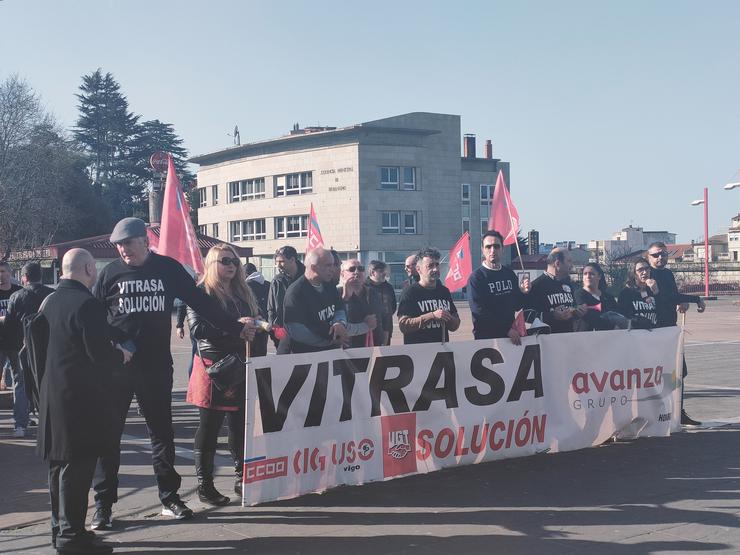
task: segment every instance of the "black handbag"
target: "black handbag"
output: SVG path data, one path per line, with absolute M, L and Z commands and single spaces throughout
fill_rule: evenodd
M 245 361 L 241 360 L 237 355 L 230 354 L 210 365 L 205 367 L 206 372 L 215 387 L 221 391 L 231 389 L 245 381 Z

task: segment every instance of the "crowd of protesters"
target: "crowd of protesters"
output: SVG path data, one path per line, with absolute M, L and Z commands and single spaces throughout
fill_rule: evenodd
M 113 506 L 118 499 L 121 437 L 132 400 L 136 398 L 151 441 L 152 464 L 164 517 L 189 520 L 194 514 L 179 496 L 181 478 L 175 468 L 175 448 L 171 406 L 174 367 L 170 347 L 173 308 L 178 300 L 176 331 L 184 339 L 186 323 L 192 345 L 187 401 L 198 408 L 199 420 L 193 447 L 198 499 L 215 507 L 231 501 L 214 486 L 214 464 L 218 435 L 225 419 L 228 424 L 228 444 L 234 463 L 234 493 L 241 497 L 244 450 L 245 392 L 244 370 L 245 358 L 267 354 L 270 339 L 278 354 L 305 353 L 330 349 L 391 345 L 395 315 L 404 345 L 445 341 L 461 326 L 457 306 L 440 276 L 440 252 L 428 247 L 405 259 L 406 278 L 399 300 L 389 281 L 384 261 L 341 260 L 334 250 L 319 248 L 309 251 L 302 263 L 295 248 L 285 245 L 275 253 L 276 276 L 269 283 L 253 264 L 243 266 L 237 253 L 226 243 L 211 248 L 205 259 L 203 274 L 192 277 L 179 262 L 150 251 L 144 221 L 127 217 L 116 225 L 110 238 L 121 256 L 98 273 L 93 257 L 82 248 L 66 252 L 56 293 L 40 284 L 40 265 L 30 262 L 21 271 L 22 288 L 11 283 L 8 263 L 0 264 L 0 367 L 9 360 L 14 386 L 15 437 L 25 437 L 32 403 L 39 408 L 38 452 L 48 461 L 53 546 L 61 553 L 109 553 L 113 549 L 85 527 L 89 487 L 95 491 L 95 510 L 90 527 L 96 531 L 113 527 Z M 551 333 L 674 326 L 689 302 L 697 304 L 699 313 L 706 309 L 702 298 L 679 294 L 672 273 L 666 268 L 667 252 L 664 243 L 655 243 L 631 266 L 629 280 L 617 299 L 608 294 L 603 270 L 595 262 L 584 266 L 582 286 L 570 281 L 572 264 L 568 250 L 554 249 L 547 258 L 547 271 L 531 283 L 503 264 L 503 237 L 491 230 L 482 237 L 482 264 L 471 273 L 466 290 L 476 339 L 507 339 L 518 345 L 528 330 Z M 683 424 L 697 424 L 683 412 Z

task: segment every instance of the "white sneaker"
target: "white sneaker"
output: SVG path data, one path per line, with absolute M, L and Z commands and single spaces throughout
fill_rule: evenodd
M 25 438 L 26 436 L 26 429 L 21 427 L 17 427 L 19 428 L 15 428 L 14 435 L 15 438 Z

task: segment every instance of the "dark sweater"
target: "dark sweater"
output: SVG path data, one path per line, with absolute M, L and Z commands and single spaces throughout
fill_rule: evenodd
M 656 327 L 662 327 L 675 326 L 677 323 L 677 313 L 676 308 L 678 304 L 687 303 L 695 303 L 699 302 L 700 297 L 692 295 L 688 295 L 679 293 L 677 287 L 674 276 L 672 271 L 666 268 L 656 269 L 651 269 L 651 277 L 658 283 L 659 297 L 659 301 L 657 309 L 657 322 Z
M 467 294 L 473 322 L 473 332 L 475 339 L 505 338 L 513 324 L 515 312 L 524 306 L 526 296 L 520 290 L 516 274 L 508 266 L 494 271 L 482 265 L 470 275 L 467 287 Z
M 580 288 L 575 291 L 575 301 L 577 305 L 585 305 L 589 307 L 601 305 L 601 311 L 589 309 L 585 315 L 581 318 L 576 320 L 574 324 L 574 331 L 583 331 L 606 330 L 613 329 L 614 325 L 601 319 L 601 315 L 607 312 L 612 311 L 619 312 L 617 302 L 612 296 L 603 291 L 599 300 L 585 289 Z
M 529 306 L 537 311 L 542 321 L 550 326 L 552 333 L 574 332 L 575 317 L 568 320 L 559 320 L 554 317 L 553 311 L 562 307 L 573 307 L 575 303 L 573 292 L 574 287 L 571 282 L 558 280 L 546 273 L 533 280 L 528 297 Z

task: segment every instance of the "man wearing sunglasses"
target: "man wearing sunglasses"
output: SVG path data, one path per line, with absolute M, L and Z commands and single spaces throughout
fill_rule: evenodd
M 110 238 L 121 258 L 107 265 L 100 273 L 94 288 L 94 295 L 105 304 L 113 340 L 134 353 L 130 363 L 112 374 L 112 411 L 114 419 L 114 434 L 109 452 L 98 460 L 94 481 L 96 510 L 92 522 L 92 529 L 109 529 L 112 522 L 112 505 L 117 501 L 118 477 L 120 462 L 120 441 L 131 401 L 135 394 L 146 423 L 152 446 L 152 460 L 164 516 L 180 519 L 191 519 L 193 512 L 181 501 L 178 492 L 182 480 L 174 467 L 175 451 L 171 409 L 171 399 L 173 380 L 173 361 L 170 348 L 171 316 L 175 297 L 182 300 L 218 328 L 238 336 L 246 337 L 254 325 L 240 322 L 227 314 L 216 300 L 197 287 L 194 281 L 180 263 L 173 259 L 150 252 L 145 221 L 137 218 L 125 218 L 116 224 Z
M 380 316 L 383 308 L 372 302 L 369 297 L 368 288 L 365 284 L 365 269 L 357 259 L 348 259 L 341 264 L 341 285 L 339 291 L 347 315 L 348 333 L 350 337 L 350 347 L 381 346 L 384 339 Z M 368 336 L 368 332 L 372 332 L 372 343 Z
M 495 230 L 489 230 L 483 235 L 482 242 L 483 263 L 469 278 L 467 292 L 473 323 L 473 332 L 475 339 L 490 339 L 507 337 L 516 345 L 521 344 L 519 332 L 512 328 L 515 312 L 524 307 L 526 295 L 529 291 L 529 280 L 525 279 L 520 286 L 517 277 L 511 268 L 502 266 L 503 236 Z
M 647 258 L 652 269 L 651 276 L 657 283 L 661 296 L 661 301 L 657 307 L 657 327 L 667 327 L 677 325 L 677 312 L 685 313 L 688 309 L 688 303 L 697 303 L 697 312 L 702 313 L 706 307 L 704 300 L 697 296 L 681 294 L 678 290 L 673 272 L 667 268 L 668 252 L 664 242 L 654 242 L 648 248 L 648 254 Z M 682 394 L 681 424 L 697 426 L 702 423 L 692 419 L 683 408 L 683 389 Z M 686 363 L 684 358 L 683 365 L 683 378 L 687 375 Z

